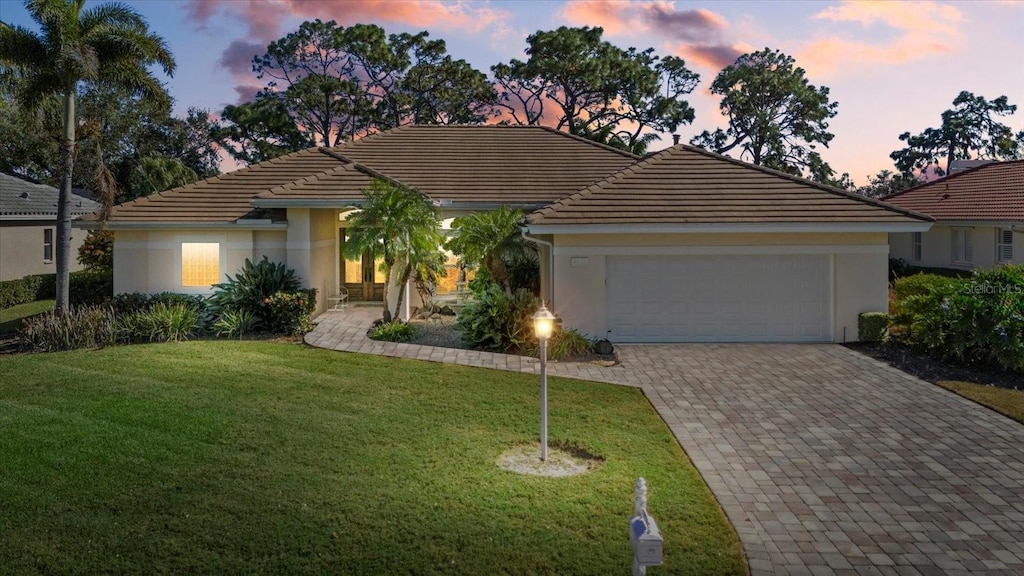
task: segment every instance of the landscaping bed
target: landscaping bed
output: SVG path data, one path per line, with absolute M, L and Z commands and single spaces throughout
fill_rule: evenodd
M 937 383 L 944 381 L 962 381 L 1016 390 L 1024 390 L 1024 375 L 1001 371 L 994 368 L 963 366 L 941 361 L 924 353 L 915 351 L 906 345 L 891 342 L 882 344 L 846 344 L 847 347 L 886 363 L 905 372 L 928 382 Z
M 140 345 L 9 357 L 0 362 L 0 462 L 0 565 L 5 573 L 396 574 L 609 574 L 629 572 L 631 553 L 626 532 L 636 477 L 645 476 L 651 489 L 649 506 L 665 538 L 665 562 L 658 574 L 746 574 L 741 546 L 715 500 L 669 430 L 638 389 L 551 378 L 550 410 L 552 442 L 576 445 L 601 458 L 600 465 L 584 475 L 560 478 L 521 475 L 499 469 L 496 459 L 515 445 L 537 441 L 538 403 L 535 375 L 334 352 L 285 343 L 207 341 Z

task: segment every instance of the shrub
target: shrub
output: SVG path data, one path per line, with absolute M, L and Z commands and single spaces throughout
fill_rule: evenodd
M 262 260 L 255 264 L 247 258 L 241 271 L 233 277 L 228 276 L 228 281 L 214 286 L 215 291 L 208 301 L 212 311 L 217 317 L 230 310 L 248 310 L 258 318 L 264 326 L 273 326 L 273 320 L 267 302 L 270 297 L 279 292 L 297 292 L 300 288 L 300 283 L 291 269 L 287 269 L 284 264 L 270 261 L 265 255 Z
M 933 274 L 925 273 L 923 274 L 916 274 L 897 279 L 894 283 L 893 287 L 895 299 L 898 302 L 911 296 L 928 294 L 943 291 L 959 283 L 959 279 Z
M 251 312 L 247 310 L 230 311 L 230 310 L 225 312 L 213 323 L 212 328 L 214 332 L 217 336 L 230 338 L 239 338 L 256 332 L 259 327 L 259 319 Z
M 416 330 L 413 325 L 395 319 L 394 321 L 382 323 L 372 328 L 369 335 L 370 339 L 377 340 L 395 342 L 407 342 L 412 340 L 415 336 Z
M 113 275 L 111 270 L 84 270 L 70 273 L 70 304 L 75 305 L 99 305 L 109 303 L 113 297 Z M 55 276 L 47 274 L 47 282 L 51 277 L 54 284 L 53 294 L 55 295 Z
M 889 319 L 889 314 L 882 312 L 867 312 L 858 315 L 858 339 L 862 342 L 880 342 L 885 339 L 887 331 Z
M 180 304 L 194 309 L 204 317 L 208 315 L 208 306 L 204 297 L 200 295 L 195 295 L 166 292 L 153 295 L 135 292 L 118 294 L 113 298 L 112 304 L 117 314 L 126 314 L 151 308 L 157 304 L 176 305 Z
M 265 303 L 269 311 L 269 328 L 274 333 L 292 335 L 300 335 L 310 331 L 313 327 L 311 318 L 316 306 L 316 288 L 294 292 L 278 292 L 266 299 Z
M 77 261 L 83 266 L 92 270 L 108 270 L 112 268 L 113 254 L 113 232 L 109 230 L 90 230 L 83 242 L 79 247 Z
M 554 361 L 586 355 L 594 352 L 594 341 L 582 334 L 577 329 L 558 329 L 548 341 L 547 354 L 548 359 Z M 539 344 L 535 342 L 529 347 L 529 356 L 539 356 Z
M 464 343 L 474 348 L 505 351 L 516 351 L 526 349 L 529 345 L 532 338 L 532 314 L 540 307 L 540 300 L 528 290 L 520 289 L 510 296 L 495 284 L 489 284 L 477 291 L 475 299 L 462 309 L 458 315 L 457 326 L 461 332 Z
M 976 272 L 972 278 L 929 287 L 917 293 L 912 292 L 896 302 L 900 321 L 905 328 L 901 336 L 911 347 L 942 359 L 961 363 L 994 365 L 1007 370 L 1024 371 L 1024 266 L 1004 266 L 992 270 Z
M 116 343 L 117 338 L 113 308 L 102 306 L 71 306 L 65 313 L 52 311 L 27 319 L 24 324 L 21 331 L 22 338 L 34 349 L 49 352 L 54 351 L 101 347 Z
M 117 321 L 117 331 L 120 339 L 129 342 L 162 342 L 187 340 L 196 336 L 202 331 L 203 319 L 199 310 L 186 303 L 175 303 L 171 304 L 160 302 L 148 307 L 122 316 Z
M 33 275 L 17 279 L 0 282 L 0 309 L 8 308 L 17 305 L 35 301 L 41 299 L 40 294 L 45 276 Z

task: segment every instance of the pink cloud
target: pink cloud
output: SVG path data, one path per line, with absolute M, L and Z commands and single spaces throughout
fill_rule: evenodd
M 242 20 L 249 28 L 250 36 L 267 41 L 275 39 L 282 34 L 287 20 L 319 18 L 323 20 L 335 20 L 344 25 L 367 21 L 403 23 L 419 27 L 434 27 L 444 29 L 465 29 L 480 30 L 499 23 L 507 17 L 507 12 L 476 3 L 451 3 L 433 0 L 249 0 L 242 2 L 235 0 L 189 0 L 188 17 L 194 22 L 202 24 L 222 10 Z
M 672 1 L 658 0 L 643 2 L 625 2 L 614 0 L 568 0 L 561 14 L 570 22 L 577 25 L 601 26 L 609 36 L 648 34 L 663 39 L 673 47 L 673 53 L 698 66 L 702 66 L 716 71 L 734 62 L 737 57 L 748 51 L 746 44 L 731 42 L 725 38 L 730 24 L 724 16 L 707 9 L 677 9 Z
M 922 2 L 888 2 L 846 1 L 839 5 L 829 7 L 814 15 L 813 19 L 829 21 L 833 32 L 802 45 L 796 54 L 797 60 L 809 70 L 819 74 L 833 74 L 841 71 L 860 70 L 875 65 L 900 64 L 936 56 L 945 56 L 957 51 L 962 45 L 963 37 L 960 27 L 965 18 L 957 7 L 932 1 Z M 892 39 L 881 42 L 870 42 L 834 33 L 845 24 L 865 26 L 880 24 L 895 33 Z

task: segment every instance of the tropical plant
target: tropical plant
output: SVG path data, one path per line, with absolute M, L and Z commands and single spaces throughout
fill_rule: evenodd
M 414 325 L 397 320 L 382 323 L 372 328 L 368 338 L 375 340 L 395 342 L 407 342 L 412 340 L 416 334 L 416 329 Z
M 269 298 L 279 292 L 297 292 L 301 287 L 300 281 L 296 278 L 294 270 L 288 269 L 284 264 L 270 261 L 265 255 L 257 264 L 247 258 L 241 270 L 232 278 L 229 274 L 227 282 L 214 285 L 214 293 L 209 300 L 210 309 L 216 317 L 227 311 L 249 310 L 258 318 L 264 326 L 271 326 L 273 322 L 272 312 L 269 306 Z
M 165 342 L 189 340 L 201 333 L 204 325 L 202 314 L 193 306 L 183 302 L 173 303 L 159 302 L 151 306 L 119 317 L 116 322 L 117 331 L 121 340 L 128 342 Z
M 541 306 L 537 295 L 521 289 L 511 294 L 504 291 L 497 284 L 489 283 L 475 294 L 475 299 L 468 304 L 459 312 L 456 324 L 461 333 L 463 342 L 473 348 L 506 352 L 512 352 L 528 349 L 533 338 L 533 326 L 532 315 Z
M 0 22 L 0 64 L 5 72 L 16 71 L 20 81 L 16 91 L 19 103 L 29 109 L 35 108 L 51 95 L 63 97 L 63 133 L 61 143 L 61 183 L 58 204 L 56 266 L 56 311 L 62 313 L 69 307 L 71 213 L 70 206 L 77 126 L 76 99 L 80 83 L 101 83 L 117 86 L 131 93 L 157 99 L 169 98 L 163 87 L 146 66 L 158 64 L 168 76 L 173 75 L 175 63 L 163 39 L 149 32 L 147 23 L 137 11 L 123 4 L 111 3 L 86 10 L 84 0 L 27 0 L 25 4 L 30 15 L 40 26 L 42 33 Z
M 259 328 L 259 320 L 250 310 L 229 310 L 222 313 L 212 325 L 212 329 L 215 334 L 220 337 L 231 338 L 240 338 L 253 333 Z
M 365 199 L 360 210 L 352 212 L 346 219 L 347 226 L 344 253 L 346 258 L 355 259 L 360 258 L 364 252 L 370 251 L 375 257 L 381 258 L 385 273 L 384 304 L 384 320 L 397 317 L 403 303 L 406 282 L 423 262 L 435 260 L 442 240 L 439 229 L 437 211 L 425 196 L 418 192 L 381 179 L 375 179 L 369 188 L 363 191 Z M 394 310 L 389 307 L 391 286 L 399 286 Z
M 487 212 L 480 212 L 454 219 L 451 226 L 452 234 L 445 246 L 459 257 L 468 266 L 482 266 L 490 280 L 510 294 L 515 290 L 510 272 L 510 265 L 518 265 L 524 259 L 532 260 L 539 271 L 536 249 L 534 245 L 522 238 L 519 225 L 523 218 L 523 211 L 506 206 Z

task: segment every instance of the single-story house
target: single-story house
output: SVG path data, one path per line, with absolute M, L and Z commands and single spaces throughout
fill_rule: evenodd
M 937 223 L 928 231 L 896 233 L 890 236 L 891 255 L 915 266 L 956 269 L 990 268 L 1002 264 L 1024 264 L 1024 160 L 983 164 L 888 196 L 882 199 L 891 204 L 931 216 Z
M 310 149 L 114 207 L 107 227 L 114 231 L 114 291 L 209 293 L 211 285 L 237 269 L 245 259 L 266 256 L 293 268 L 304 283 L 326 296 L 346 286 L 352 300 L 379 298 L 383 283 L 369 254 L 354 262 L 342 257 L 347 213 L 359 205 L 372 178 L 384 178 L 421 191 L 441 210 L 444 219 L 510 204 L 531 212 L 522 231 L 540 244 L 542 293 L 566 325 L 619 342 L 711 341 L 855 341 L 858 313 L 887 308 L 888 233 L 926 231 L 932 223 L 928 217 L 680 144 L 647 159 L 544 127 L 478 126 L 407 126 L 329 148 Z
M 0 173 L 0 281 L 16 279 L 35 274 L 52 274 L 56 272 L 55 260 L 58 190 L 53 187 L 28 181 L 11 175 Z M 88 215 L 100 208 L 93 200 L 74 193 L 71 200 L 71 212 L 73 216 Z M 70 270 L 74 271 L 83 268 L 77 261 L 77 252 L 86 236 L 85 231 L 73 231 L 71 242 Z

